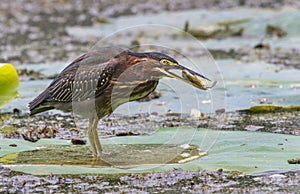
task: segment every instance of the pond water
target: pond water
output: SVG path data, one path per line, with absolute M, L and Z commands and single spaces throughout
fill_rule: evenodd
M 132 102 L 119 107 L 116 112 L 124 114 L 133 114 L 137 112 L 152 112 L 165 113 L 170 111 L 177 112 L 189 113 L 194 107 L 202 112 L 212 112 L 223 107 L 228 111 L 246 108 L 257 104 L 293 105 L 300 104 L 300 70 L 287 68 L 255 59 L 248 61 L 240 61 L 231 59 L 214 61 L 210 55 L 206 53 L 205 48 L 212 49 L 241 49 L 245 47 L 252 47 L 262 39 L 266 24 L 279 24 L 287 31 L 288 35 L 282 39 L 270 38 L 266 40 L 273 48 L 279 47 L 288 49 L 299 48 L 300 38 L 299 34 L 300 28 L 300 23 L 298 19 L 300 15 L 299 11 L 291 8 L 287 8 L 280 11 L 275 11 L 263 9 L 238 9 L 232 11 L 219 11 L 193 10 L 170 13 L 166 12 L 158 14 L 134 16 L 125 16 L 110 20 L 109 24 L 100 24 L 90 27 L 74 27 L 66 29 L 71 36 L 90 37 L 101 40 L 90 48 L 105 45 L 116 42 L 121 45 L 130 45 L 134 39 L 141 43 L 140 50 L 167 50 L 177 56 L 173 56 L 182 64 L 199 71 L 218 82 L 215 88 L 209 91 L 200 91 L 178 81 L 166 78 L 162 80 L 158 87 L 158 91 L 162 92 L 162 97 L 148 102 Z M 186 20 L 190 22 L 190 27 L 195 28 L 213 23 L 241 19 L 246 21 L 232 27 L 244 27 L 244 37 L 231 37 L 223 39 L 213 39 L 200 42 L 188 35 L 182 35 L 181 30 Z M 19 91 L 20 97 L 4 107 L 3 111 L 10 111 L 15 108 L 27 111 L 27 103 L 40 93 L 51 82 L 51 79 L 21 81 Z M 57 63 L 37 64 L 21 64 L 17 69 L 25 68 L 39 71 L 48 76 L 56 75 L 68 64 L 64 62 Z M 140 25 L 128 28 L 131 24 Z M 159 45 L 159 47 L 151 47 L 151 45 Z

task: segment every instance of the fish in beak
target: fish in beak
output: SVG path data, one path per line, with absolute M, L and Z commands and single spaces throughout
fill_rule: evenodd
M 182 81 L 199 89 L 206 90 L 211 88 L 215 86 L 217 82 L 218 81 L 213 81 L 203 75 L 185 67 L 181 65 L 177 64 L 171 68 L 160 68 L 160 71 L 165 75 L 172 78 L 175 78 Z M 174 73 L 170 72 L 170 70 L 180 70 L 182 74 L 182 77 L 181 77 Z M 200 78 L 204 79 L 204 81 L 201 81 Z

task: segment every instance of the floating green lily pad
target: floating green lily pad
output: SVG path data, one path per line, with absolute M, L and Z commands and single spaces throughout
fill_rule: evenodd
M 34 174 L 74 174 L 97 173 L 137 173 L 169 170 L 175 168 L 182 168 L 188 170 L 207 169 L 214 170 L 222 168 L 223 170 L 240 171 L 246 173 L 252 173 L 283 170 L 300 169 L 300 165 L 290 164 L 287 161 L 292 158 L 298 158 L 300 155 L 300 137 L 297 136 L 259 132 L 237 131 L 221 131 L 202 129 L 182 128 L 165 128 L 157 131 L 154 135 L 148 136 L 139 136 L 117 137 L 102 139 L 102 143 L 104 150 L 113 150 L 114 154 L 119 152 L 120 156 L 103 152 L 112 158 L 106 158 L 106 161 L 114 164 L 123 158 L 130 157 L 134 158 L 134 154 L 137 153 L 137 160 L 143 161 L 139 164 L 132 162 L 133 166 L 127 166 L 127 169 L 109 166 L 103 167 L 80 165 L 71 165 L 67 162 L 73 159 L 68 157 L 69 152 L 63 152 L 66 147 L 72 148 L 66 141 L 58 140 L 48 140 L 37 144 L 23 141 L 6 139 L 0 142 L 0 156 L 27 150 L 35 150 L 34 147 L 45 145 L 58 144 L 51 148 L 60 149 L 64 154 L 57 155 L 65 158 L 57 165 L 31 164 L 29 159 L 28 163 L 18 164 L 9 164 L 3 165 L 14 170 Z M 209 154 L 186 163 L 178 164 L 159 163 L 155 162 L 151 163 L 146 161 L 159 158 L 163 154 L 155 156 L 156 151 L 152 151 L 152 158 L 148 155 L 140 155 L 142 150 L 150 150 L 157 148 L 159 144 L 169 146 L 169 149 L 176 147 L 174 141 L 179 145 L 186 145 L 186 143 L 197 146 Z M 74 150 L 80 149 L 87 154 L 77 154 L 78 159 L 82 160 L 87 159 L 88 149 L 86 146 L 78 147 Z M 10 147 L 10 150 L 3 154 L 3 150 L 12 142 L 16 143 L 18 147 Z M 195 132 L 190 140 L 184 138 L 193 131 Z M 4 158 L 6 161 L 13 160 L 11 154 L 9 158 Z M 20 156 L 25 152 L 17 154 Z M 118 149 L 124 146 L 123 150 Z M 130 161 L 127 159 L 126 165 Z M 51 156 L 49 152 L 49 161 Z M 127 150 L 127 152 L 122 151 Z
M 110 144 L 105 146 L 106 150 L 103 154 L 101 160 L 96 160 L 92 157 L 92 153 L 88 146 L 76 145 L 51 145 L 39 149 L 5 155 L 4 157 L 0 158 L 0 162 L 7 164 L 30 164 L 53 165 L 69 165 L 93 167 L 106 167 L 111 166 L 123 168 L 129 168 L 135 166 L 147 164 L 174 164 L 187 162 L 205 155 L 207 153 L 201 153 L 197 146 L 189 146 L 185 145 L 184 147 L 177 145 L 144 144 L 116 144 L 114 145 Z
M 18 91 L 19 83 L 18 76 L 16 71 L 12 65 L 7 63 L 6 64 L 0 63 L 0 108 L 16 97 L 18 95 Z

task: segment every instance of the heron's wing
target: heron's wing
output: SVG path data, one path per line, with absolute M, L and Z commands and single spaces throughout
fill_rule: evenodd
M 72 68 L 67 71 L 65 71 L 56 78 L 48 88 L 49 92 L 49 96 L 47 101 L 64 102 L 78 102 L 91 99 L 96 97 L 100 95 L 103 91 L 109 84 L 114 71 L 114 65 L 111 61 L 104 63 L 95 65 L 87 66 L 86 65 L 80 66 L 76 66 L 76 68 Z
M 96 49 L 98 50 L 93 50 L 82 55 L 69 64 L 61 73 L 62 74 L 67 71 L 71 70 L 72 68 L 76 68 L 79 66 L 83 67 L 84 66 L 89 66 L 105 63 L 109 61 L 110 59 L 115 57 L 121 54 L 127 53 L 127 50 L 122 49 L 124 48 L 115 47 L 109 46 L 111 47 L 103 47 Z
M 105 62 L 94 53 L 88 53 L 81 56 L 75 60 L 60 73 L 53 81 L 44 92 L 43 92 L 31 102 L 29 103 L 29 107 L 32 115 L 33 114 L 54 108 L 53 105 L 56 103 L 66 103 L 83 101 L 88 99 L 95 98 L 101 94 L 105 88 L 109 85 L 111 77 L 117 64 L 115 59 L 113 58 Z M 38 107 L 44 107 L 42 109 Z

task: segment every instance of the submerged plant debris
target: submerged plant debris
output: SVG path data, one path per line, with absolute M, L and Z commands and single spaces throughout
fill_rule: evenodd
M 20 192 L 24 193 L 41 192 L 69 193 L 70 192 L 107 192 L 112 193 L 116 192 L 127 193 L 152 193 L 154 192 L 179 193 L 219 192 L 241 192 L 245 193 L 268 192 L 279 192 L 294 193 L 299 191 L 299 183 L 300 171 L 269 173 L 258 175 L 243 175 L 237 172 L 224 172 L 220 169 L 216 171 L 199 170 L 195 171 L 187 171 L 180 169 L 176 169 L 166 172 L 160 172 L 144 174 L 128 174 L 106 175 L 95 175 L 91 174 L 81 175 L 59 175 L 37 176 L 17 173 L 5 168 L 0 167 L 0 192 L 6 192 L 11 193 Z
M 156 114 L 138 114 L 130 116 L 125 116 L 114 114 L 107 118 L 102 119 L 98 129 L 99 136 L 119 136 L 148 135 L 153 134 L 157 128 L 186 126 L 207 128 L 221 130 L 248 130 L 250 126 L 264 126 L 256 128 L 260 131 L 285 134 L 300 135 L 300 112 L 294 108 L 286 107 L 262 106 L 259 108 L 253 107 L 244 111 L 245 113 L 235 112 L 231 112 L 212 114 L 205 114 L 199 119 L 186 114 L 176 113 L 164 115 Z M 87 137 L 85 132 L 88 124 L 86 119 L 82 119 L 78 116 L 70 114 L 57 114 L 51 115 L 49 114 L 37 115 L 30 117 L 26 114 L 19 115 L 8 113 L 2 113 L 0 116 L 0 137 L 23 139 L 34 142 L 41 138 L 71 139 L 74 137 L 84 139 Z
M 300 158 L 294 158 L 296 159 L 292 159 L 288 160 L 288 163 L 291 164 L 300 164 Z
M 244 28 L 242 27 L 236 29 L 232 29 L 232 26 L 248 21 L 249 20 L 245 19 L 243 20 L 229 21 L 219 22 L 216 24 L 208 24 L 204 26 L 206 27 L 200 27 L 193 29 L 187 29 L 187 27 L 186 27 L 188 23 L 186 23 L 184 31 L 188 32 L 189 33 L 195 37 L 199 39 L 210 39 L 214 38 L 217 39 L 230 37 L 241 36 L 243 35 Z

